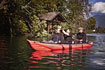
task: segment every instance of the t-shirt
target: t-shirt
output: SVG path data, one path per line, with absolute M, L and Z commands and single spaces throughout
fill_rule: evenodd
M 81 40 L 86 41 L 86 33 L 77 33 L 77 39 L 79 40 L 83 39 Z
M 56 33 L 52 36 L 52 40 L 55 42 L 59 43 L 63 43 L 64 42 L 63 35 L 60 33 Z

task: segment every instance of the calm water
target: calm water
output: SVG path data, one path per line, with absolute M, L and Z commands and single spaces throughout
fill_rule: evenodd
M 94 41 L 94 43 L 93 48 L 86 50 L 78 50 L 62 51 L 53 52 L 37 51 L 33 51 L 29 46 L 26 41 L 27 38 L 25 37 L 16 37 L 12 38 L 6 37 L 0 37 L 0 70 L 105 70 L 105 35 L 103 34 L 89 34 L 89 35 L 88 39 L 92 41 Z

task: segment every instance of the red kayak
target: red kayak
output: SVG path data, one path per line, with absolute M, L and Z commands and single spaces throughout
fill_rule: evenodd
M 88 43 L 80 44 L 52 44 L 46 43 L 42 43 L 35 41 L 27 40 L 27 41 L 34 51 L 35 50 L 40 51 L 38 50 L 42 51 L 40 50 L 47 51 L 51 51 L 62 50 L 75 49 L 87 49 L 92 47 L 93 43 L 94 42 L 90 42 L 87 44 Z

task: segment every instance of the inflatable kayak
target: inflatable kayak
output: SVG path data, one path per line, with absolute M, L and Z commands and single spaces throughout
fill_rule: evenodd
M 93 44 L 94 43 L 90 41 L 89 43 L 79 44 L 54 44 L 46 43 L 42 43 L 35 41 L 27 40 L 27 41 L 33 50 L 35 50 L 39 51 L 37 50 L 42 51 L 40 50 L 47 51 L 51 51 L 62 50 L 75 49 L 87 49 L 92 47 Z

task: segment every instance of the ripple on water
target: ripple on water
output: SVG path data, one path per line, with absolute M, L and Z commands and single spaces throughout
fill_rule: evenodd
M 39 68 L 44 69 L 42 68 L 46 69 L 48 68 L 49 69 L 57 69 L 55 70 L 62 69 L 70 69 L 74 70 L 77 69 L 82 69 L 84 67 L 89 67 L 85 64 L 86 60 L 84 59 L 86 59 L 88 55 L 90 50 L 73 50 L 69 51 L 62 51 L 64 52 L 58 51 L 49 52 L 45 51 L 39 51 L 33 52 L 31 58 L 30 56 L 29 62 L 30 66 L 29 64 L 29 70 L 34 69 L 32 68 L 36 69 L 34 68 L 41 69 Z M 34 67 L 31 66 L 34 65 Z M 48 66 L 49 64 L 49 68 Z

